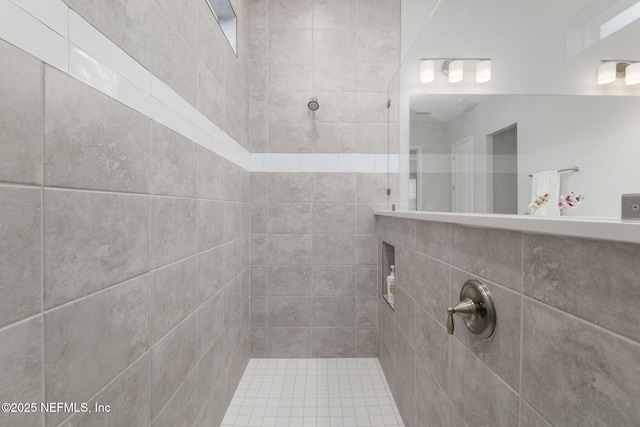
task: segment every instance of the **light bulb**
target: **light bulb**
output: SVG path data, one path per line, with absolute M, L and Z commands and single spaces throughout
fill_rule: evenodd
M 420 64 L 420 82 L 424 83 L 428 83 L 434 80 L 434 60 L 423 60 Z
M 463 60 L 455 60 L 450 63 L 448 68 L 449 74 L 449 83 L 456 83 L 462 81 L 463 77 Z
M 627 66 L 625 72 L 625 85 L 634 85 L 640 83 L 640 62 L 636 62 L 638 63 L 633 63 Z
M 605 62 L 598 67 L 597 80 L 598 84 L 607 84 L 612 82 L 616 80 L 616 74 L 617 62 Z
M 491 60 L 484 60 L 479 62 L 476 66 L 476 83 L 483 83 L 487 82 L 491 80 Z

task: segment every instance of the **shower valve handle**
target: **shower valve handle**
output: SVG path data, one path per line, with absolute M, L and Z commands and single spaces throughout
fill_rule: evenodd
M 453 314 L 457 314 L 464 318 L 471 320 L 474 320 L 477 314 L 478 310 L 477 305 L 474 301 L 469 298 L 467 298 L 455 304 L 455 306 L 447 308 L 448 317 L 447 322 L 447 329 L 449 334 L 454 334 L 454 323 Z

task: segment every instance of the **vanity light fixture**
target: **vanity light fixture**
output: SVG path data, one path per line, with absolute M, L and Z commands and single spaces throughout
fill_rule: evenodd
M 612 83 L 617 79 L 625 78 L 625 85 L 634 85 L 640 83 L 640 61 L 620 60 L 601 60 L 602 64 L 598 67 L 597 74 L 597 82 L 599 85 Z
M 478 83 L 484 83 L 491 80 L 491 58 L 420 58 L 420 83 L 429 83 L 435 81 L 435 74 L 434 70 L 436 61 L 442 61 L 440 68 L 443 75 L 447 76 L 450 83 L 457 83 L 462 81 L 464 77 L 464 68 L 465 62 L 477 62 L 476 67 L 476 73 L 475 81 Z

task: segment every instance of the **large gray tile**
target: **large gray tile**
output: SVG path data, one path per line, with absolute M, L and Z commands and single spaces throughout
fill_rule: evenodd
M 253 234 L 250 238 L 250 263 L 252 266 L 257 265 L 264 265 L 268 264 L 269 248 L 269 235 L 265 234 Z
M 0 181 L 15 182 L 37 184 L 42 183 L 43 136 L 43 94 L 42 63 L 37 59 L 0 39 L 0 95 L 3 101 L 0 106 Z
M 347 173 L 314 173 L 313 192 L 313 201 L 317 203 L 355 203 L 355 174 Z
M 400 30 L 400 3 L 396 1 L 382 0 L 358 0 L 357 7 L 357 28 L 362 29 L 367 29 L 380 30 L 384 29 L 393 30 Z
M 321 60 L 352 61 L 356 56 L 356 31 L 352 29 L 344 30 L 324 30 L 318 29 L 313 31 L 313 56 L 314 60 Z
M 415 292 L 416 301 L 433 316 L 443 324 L 446 322 L 446 308 L 458 301 L 459 290 L 466 280 L 463 278 L 450 279 L 451 274 L 451 270 L 450 266 L 430 257 L 416 253 L 416 269 L 420 280 L 417 284 Z M 454 300 L 450 300 L 450 288 L 453 289 Z
M 224 129 L 226 125 L 226 118 L 225 89 L 221 80 L 215 77 L 213 73 L 205 66 L 203 62 L 199 61 L 197 68 L 197 82 L 196 107 L 202 114 L 219 127 Z
M 218 247 L 198 254 L 197 301 L 198 304 L 202 303 L 210 297 L 218 292 L 225 285 L 223 272 L 224 264 L 223 258 L 224 254 L 222 247 Z
M 197 42 L 196 51 L 200 60 L 205 64 L 219 82 L 224 81 L 224 52 L 226 41 L 220 26 L 208 6 L 205 2 L 200 2 L 197 12 Z
M 198 197 L 203 198 L 217 200 L 223 200 L 224 190 L 224 159 L 216 154 L 201 146 L 197 146 L 197 174 Z
M 223 275 L 225 282 L 228 282 L 236 276 L 249 268 L 249 252 L 250 250 L 248 237 L 244 237 L 223 245 L 224 253 L 224 266 Z
M 310 297 L 270 297 L 268 303 L 268 325 L 273 328 L 284 327 L 307 327 L 312 325 L 312 302 Z
M 196 48 L 196 38 L 198 3 L 194 2 L 189 2 L 182 4 L 177 4 L 176 2 L 169 0 L 156 0 L 157 3 L 180 33 L 193 48 Z
M 402 333 L 407 341 L 413 346 L 414 344 L 415 318 L 416 306 L 415 301 L 399 286 L 395 286 L 395 295 L 394 304 L 396 325 Z
M 381 295 L 381 289 L 378 285 L 378 266 L 356 266 L 356 294 L 359 296 L 372 296 Z
M 426 364 L 418 357 L 416 357 L 415 369 L 416 405 L 416 421 L 415 425 L 419 427 L 449 427 L 449 401 L 446 394 L 432 375 Z
M 238 312 L 242 309 L 246 302 L 245 293 L 245 281 L 249 280 L 249 275 L 245 272 L 240 274 L 235 278 L 224 288 L 222 297 L 223 299 L 223 305 L 224 321 L 225 325 L 229 325 Z
M 45 190 L 44 220 L 46 225 L 44 232 L 44 287 L 45 307 L 51 307 L 144 273 L 149 270 L 149 199 L 142 196 L 120 195 L 53 190 Z
M 425 277 L 420 274 L 423 267 L 419 262 L 424 260 L 419 259 L 417 252 L 402 245 L 396 245 L 394 254 L 395 270 L 395 283 L 400 286 L 410 295 L 416 297 L 416 300 L 420 301 L 417 297 L 418 293 L 423 285 Z M 383 282 L 386 284 L 386 278 L 389 274 L 389 270 L 384 270 Z
M 150 273 L 150 287 L 151 301 L 150 308 L 151 330 L 151 342 L 155 343 L 184 319 L 197 307 L 197 257 L 191 257 Z
M 313 296 L 352 296 L 356 295 L 356 266 L 324 266 L 313 266 L 312 275 L 310 282 L 312 287 Z
M 179 134 L 161 125 L 151 122 L 150 165 L 150 193 L 159 194 L 192 197 L 196 196 L 197 171 L 196 144 Z
M 312 329 L 308 328 L 268 328 L 268 357 L 273 358 L 283 357 L 290 358 L 311 357 L 312 353 L 311 349 Z
M 292 264 L 296 265 L 311 264 L 312 260 L 312 236 L 307 234 L 277 234 L 273 235 L 269 235 L 268 244 L 268 260 L 269 264 L 273 265 Z M 315 244 L 315 235 L 314 237 L 314 246 Z
M 524 293 L 537 299 L 634 339 L 640 342 L 640 332 L 636 326 L 640 323 L 640 314 L 636 308 L 640 303 L 640 296 L 634 289 L 640 270 L 640 245 L 636 244 L 597 241 L 574 238 L 524 234 Z
M 464 326 L 463 319 L 456 316 L 456 337 L 463 343 L 492 370 L 514 389 L 517 390 L 519 386 L 521 311 L 521 295 L 488 282 L 484 281 L 492 295 L 496 309 L 498 321 L 493 337 L 488 341 L 480 340 Z M 451 293 L 450 300 L 452 304 L 458 301 L 460 289 L 467 280 L 477 278 L 459 270 L 452 268 L 451 279 Z
M 346 204 L 330 203 L 324 204 L 316 203 L 313 207 L 313 233 L 318 234 L 351 234 L 355 233 L 355 204 Z
M 267 234 L 267 221 L 268 203 L 251 203 L 251 234 Z
M 311 232 L 312 214 L 312 204 L 272 204 L 268 205 L 268 233 L 277 234 L 303 234 Z
M 520 427 L 553 427 L 522 399 L 521 400 L 520 423 Z
M 518 425 L 519 398 L 517 394 L 503 382 L 471 352 L 455 339 L 449 339 L 450 347 L 450 384 L 449 397 L 465 421 L 472 425 L 485 425 L 511 427 Z
M 396 30 L 382 30 L 375 29 L 371 30 L 359 30 L 357 34 L 357 59 L 360 61 L 372 61 L 393 62 L 399 60 L 400 50 L 400 32 Z
M 312 327 L 355 327 L 356 313 L 356 297 L 313 297 L 312 302 Z
M 213 344 L 222 334 L 224 327 L 224 303 L 223 294 L 220 292 L 212 297 L 199 307 L 197 312 L 198 352 L 199 358 L 204 356 L 209 350 Z
M 313 29 L 352 29 L 356 27 L 356 8 L 357 0 L 315 0 L 313 4 Z
M 4 325 L 40 311 L 42 303 L 42 257 L 41 253 L 42 241 L 42 225 L 41 221 L 42 209 L 42 193 L 40 189 L 36 189 L 12 187 L 0 187 L 0 281 L 3 285 L 3 296 L 0 300 L 0 326 Z
M 226 345 L 223 334 L 217 339 L 211 345 L 199 362 L 197 368 L 200 378 L 200 384 L 199 386 L 201 398 L 206 399 L 212 393 L 214 389 L 224 382 L 224 371 L 228 363 L 226 356 Z
M 308 29 L 312 28 L 313 3 L 312 0 L 269 0 L 268 16 L 269 28 L 276 29 L 282 29 L 299 28 Z
M 197 427 L 203 427 L 216 426 L 221 424 L 227 409 L 228 403 L 226 394 L 226 384 L 222 381 L 214 387 L 213 390 L 208 397 L 200 414 L 200 416 L 195 425 Z
M 308 173 L 271 173 L 266 177 L 262 174 L 251 174 L 256 178 L 252 181 L 263 180 L 269 183 L 269 187 L 265 193 L 268 197 L 268 201 L 274 203 L 309 203 L 313 201 L 314 178 L 314 174 Z M 254 198 L 254 202 L 259 201 Z
M 355 329 L 351 328 L 312 328 L 312 353 L 313 357 L 355 357 Z
M 269 60 L 280 60 L 303 61 L 312 59 L 312 31 L 303 29 L 302 30 L 292 29 L 270 29 L 268 33 L 268 56 Z
M 311 279 L 312 271 L 312 267 L 307 265 L 300 266 L 298 265 L 284 265 L 282 266 L 273 266 L 269 267 L 269 273 L 268 295 L 273 296 L 308 296 L 312 294 L 312 283 Z
M 196 92 L 197 58 L 195 51 L 180 34 L 176 28 L 172 25 L 166 15 L 155 4 L 151 3 L 149 14 L 147 18 L 150 22 L 150 30 L 149 65 L 150 71 L 192 105 L 196 105 Z
M 292 123 L 311 122 L 319 117 L 319 111 L 313 112 L 306 108 L 302 109 L 299 105 L 307 105 L 311 96 L 315 96 L 321 101 L 324 108 L 326 102 L 320 94 L 309 91 L 270 91 L 268 98 L 268 119 L 269 123 L 284 122 Z M 305 147 L 310 147 L 310 141 L 304 141 Z M 295 142 L 291 140 L 291 145 L 295 146 Z M 299 173 L 294 174 L 299 176 Z
M 45 75 L 45 184 L 51 186 L 147 193 L 149 188 L 150 119 L 73 78 L 57 70 L 47 67 Z
M 109 405 L 111 409 L 107 412 L 75 413 L 60 426 L 67 427 L 95 427 L 128 425 L 135 426 L 148 426 L 151 422 L 151 411 L 150 407 L 151 397 L 150 376 L 151 366 L 149 354 L 147 353 L 134 362 L 94 397 L 87 402 L 89 408 L 93 411 L 96 405 Z
M 45 314 L 45 360 L 46 402 L 84 402 L 100 390 L 125 368 L 149 349 L 149 276 L 143 276 L 56 309 Z M 46 422 L 55 425 L 67 416 L 63 413 L 48 413 Z
M 309 59 L 308 61 L 270 61 L 268 64 L 268 88 L 271 90 L 312 90 L 312 79 L 313 63 Z
M 268 152 L 273 153 L 308 153 L 312 152 L 313 140 L 313 125 L 308 122 L 294 122 L 290 123 L 284 122 L 281 123 L 272 121 L 269 124 L 269 136 L 268 134 L 269 143 Z
M 441 260 L 449 263 L 451 255 L 451 224 L 423 221 L 416 221 L 416 249 L 422 253 Z
M 230 202 L 226 202 L 224 208 L 224 241 L 227 242 L 250 234 L 251 222 L 251 217 L 250 204 L 246 203 Z
M 396 328 L 396 340 L 394 374 L 394 378 L 392 381 L 392 392 L 398 408 L 406 427 L 413 426 L 414 413 L 415 407 L 415 353 L 410 344 L 400 332 Z
M 445 327 L 438 322 L 435 318 L 419 306 L 416 306 L 415 334 L 414 347 L 421 361 L 429 371 L 442 389 L 447 390 L 448 386 L 449 373 L 448 369 L 449 351 L 448 344 L 449 336 Z
M 398 68 L 398 61 L 357 61 L 357 85 L 356 90 L 361 91 L 385 91 L 389 89 L 389 85 L 393 78 Z M 390 146 L 393 153 L 398 146 L 397 139 L 397 130 L 392 127 L 394 121 L 397 121 L 393 114 L 393 110 L 389 110 L 389 124 L 385 123 L 383 124 L 385 131 L 383 135 L 385 142 L 382 142 L 380 135 L 375 135 L 367 142 L 366 136 L 372 129 L 365 133 L 359 133 L 365 128 L 359 127 L 358 143 L 359 153 L 364 146 L 369 147 L 369 153 L 388 153 Z M 371 125 L 381 125 L 379 123 Z M 379 126 L 371 126 L 375 128 Z
M 95 0 L 64 0 L 68 5 L 134 58 L 144 65 L 148 65 L 149 58 L 150 26 L 149 16 L 151 7 L 156 7 L 153 3 L 143 0 L 117 0 L 106 2 Z
M 197 348 L 197 315 L 191 315 L 181 323 L 151 349 L 151 408 L 152 418 L 156 417 L 196 364 L 198 355 Z
M 185 379 L 166 405 L 153 421 L 152 427 L 172 427 L 181 425 L 188 426 L 192 426 L 196 421 L 198 414 L 198 379 L 197 370 L 194 369 L 190 375 Z
M 355 264 L 355 235 L 319 235 L 313 235 L 313 265 L 350 265 Z
M 314 128 L 313 153 L 356 153 L 356 124 L 352 123 L 318 122 L 313 124 Z M 331 62 L 327 61 L 319 64 L 331 64 L 330 72 L 322 69 L 318 66 L 318 62 L 314 63 L 314 88 L 320 84 L 321 90 L 347 90 L 353 84 L 350 80 L 355 80 L 355 77 L 343 76 L 341 70 Z M 317 83 L 321 78 L 324 83 Z
M 389 186 L 387 174 L 379 173 L 358 173 L 356 183 L 356 201 L 359 203 L 386 203 L 388 198 L 387 193 L 387 189 Z
M 359 328 L 370 328 L 378 326 L 378 297 L 356 297 L 356 326 Z
M 269 328 L 254 328 L 252 325 L 251 330 L 251 357 L 258 358 L 264 358 L 268 357 L 268 340 Z
M 376 234 L 377 232 L 375 215 L 373 213 L 374 210 L 386 209 L 386 204 L 356 204 L 356 234 Z
M 356 247 L 355 260 L 357 265 L 376 265 L 378 258 L 378 236 L 375 234 L 371 235 L 356 235 Z
M 451 263 L 462 269 L 518 291 L 522 290 L 522 233 L 513 231 L 459 226 L 453 226 Z
M 378 345 L 377 328 L 356 328 L 356 353 L 355 357 L 371 357 L 378 358 Z
M 224 234 L 226 230 L 225 225 L 225 211 L 226 203 L 207 200 L 197 200 L 197 207 L 198 250 L 202 251 L 220 245 L 224 242 Z
M 636 404 L 640 399 L 640 363 L 640 346 L 585 322 L 529 299 L 525 299 L 523 310 L 522 377 L 522 396 L 553 425 L 608 425 L 633 426 L 640 418 L 640 407 Z
M 150 256 L 151 268 L 156 268 L 166 264 L 196 253 L 198 244 L 197 237 L 197 204 L 195 199 L 152 197 L 150 203 L 151 207 L 150 220 Z
M 268 295 L 269 266 L 252 266 L 250 269 L 250 292 L 251 296 L 264 296 Z
M 251 297 L 251 328 L 260 328 L 267 327 L 268 309 L 268 297 Z
M 39 316 L 0 330 L 0 370 L 2 372 L 0 392 L 0 401 L 5 402 L 45 402 L 43 394 L 42 338 L 43 318 Z M 0 412 L 0 424 L 8 426 L 14 425 L 35 426 L 42 426 L 43 414 L 38 412 L 32 413 L 10 413 Z

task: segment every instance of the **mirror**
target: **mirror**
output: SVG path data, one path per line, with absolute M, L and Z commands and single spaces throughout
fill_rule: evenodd
M 590 2 L 529 2 L 457 0 L 442 0 L 429 11 L 414 43 L 406 51 L 406 56 L 389 87 L 390 99 L 398 99 L 398 108 L 390 113 L 390 163 L 396 163 L 391 174 L 397 181 L 397 210 L 540 215 L 542 211 L 528 207 L 541 188 L 553 188 L 543 171 L 558 170 L 557 197 L 572 194 L 585 196 L 575 208 L 556 209 L 559 216 L 620 218 L 621 194 L 640 193 L 640 169 L 635 164 L 640 154 L 640 85 L 625 84 L 625 72 L 640 59 L 636 41 L 640 39 L 640 0 L 598 0 Z M 613 82 L 598 85 L 598 71 L 607 60 L 615 61 Z M 485 82 L 480 82 L 480 62 L 484 62 Z M 559 201 L 552 198 L 545 207 L 556 207 Z M 453 82 L 456 73 L 460 73 L 460 81 Z

